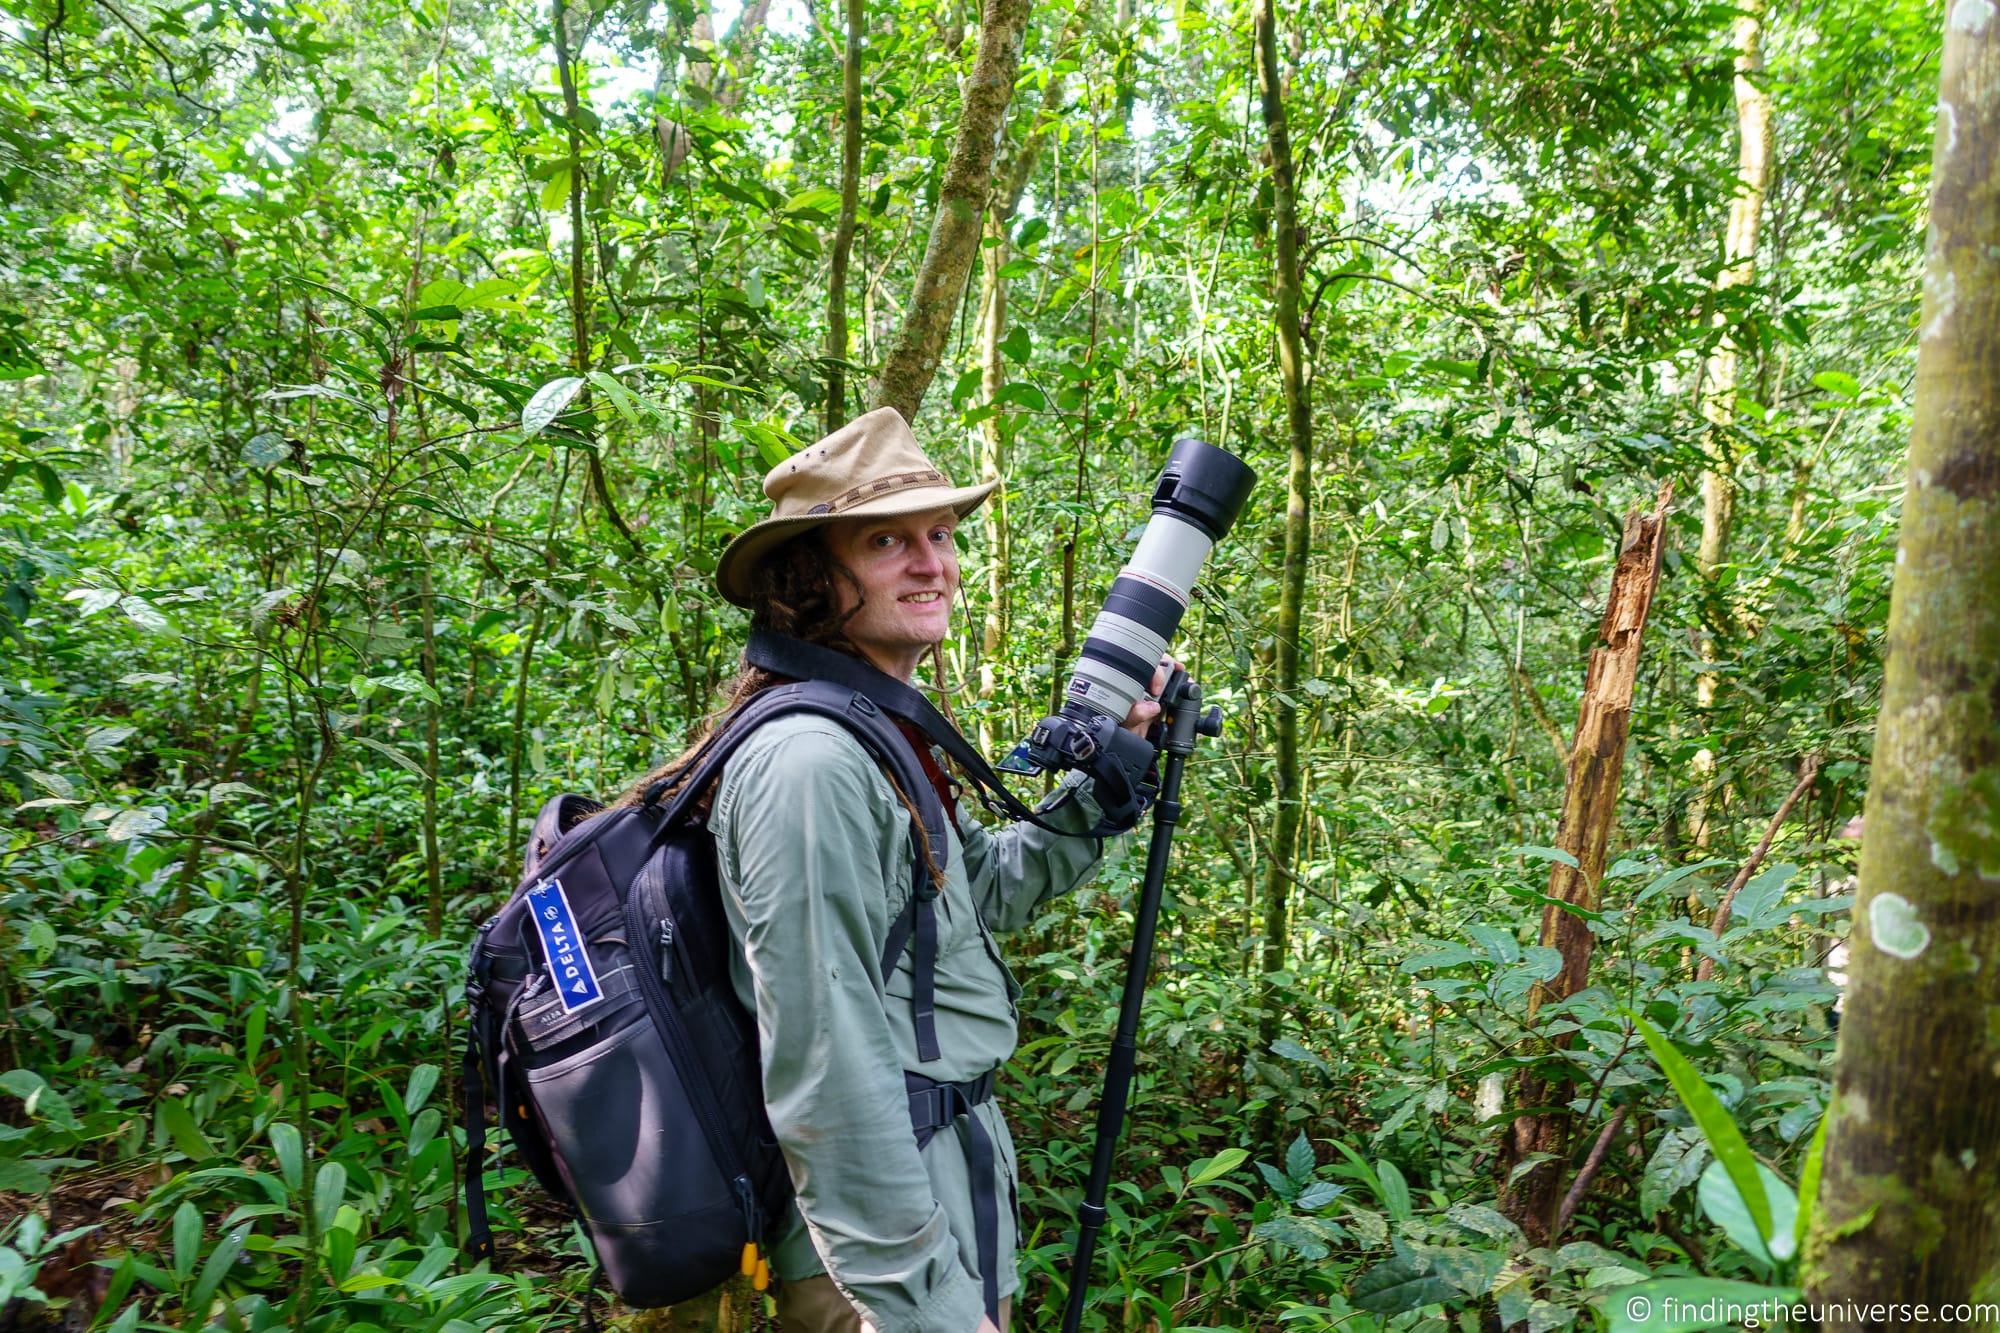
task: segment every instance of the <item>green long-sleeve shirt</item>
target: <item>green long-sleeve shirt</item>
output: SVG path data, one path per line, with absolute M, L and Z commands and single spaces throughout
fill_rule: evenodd
M 889 931 L 911 890 L 913 845 L 908 811 L 861 743 L 835 722 L 795 715 L 767 723 L 729 760 L 717 789 L 711 820 L 728 919 L 738 946 L 731 970 L 738 997 L 757 1014 L 766 1105 L 798 1194 L 795 1215 L 779 1229 L 771 1261 L 780 1280 L 827 1272 L 881 1333 L 972 1333 L 983 1313 L 967 1158 L 959 1134 L 937 1133 L 920 1152 L 911 1130 L 903 1070 L 959 1082 L 1002 1065 L 1016 1046 L 1015 986 L 991 934 L 1022 927 L 1042 901 L 1088 880 L 1102 847 L 1082 832 L 1097 824 L 1099 809 L 1073 780 L 1053 796 L 1048 822 L 1079 831 L 1062 837 L 1020 822 L 991 833 L 961 811 L 939 903 L 935 995 L 939 1060 L 919 1063 L 911 1014 L 912 960 L 907 948 L 886 980 L 879 966 Z M 1014 1199 L 1017 1159 L 996 1101 L 974 1109 L 997 1146 L 1000 1198 Z M 1015 1291 L 1016 1218 L 1002 1205 L 999 1294 Z

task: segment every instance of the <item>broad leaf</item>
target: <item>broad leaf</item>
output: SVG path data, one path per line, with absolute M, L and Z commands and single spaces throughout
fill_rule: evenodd
M 585 382 L 581 377 L 566 376 L 551 381 L 541 387 L 523 408 L 521 423 L 524 434 L 529 437 L 537 436 L 550 425 L 582 388 Z

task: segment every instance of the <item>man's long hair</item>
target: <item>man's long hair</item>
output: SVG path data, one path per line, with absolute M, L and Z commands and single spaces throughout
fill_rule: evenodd
M 825 549 L 822 528 L 798 536 L 771 551 L 751 572 L 750 628 L 789 636 L 865 660 L 857 647 L 846 637 L 845 626 L 866 600 L 858 578 Z M 620 806 L 638 804 L 647 790 L 662 780 L 669 781 L 668 795 L 710 738 L 743 706 L 761 692 L 785 682 L 786 678 L 745 661 L 723 688 L 721 706 L 707 717 L 686 750 L 633 783 L 615 802 Z M 856 597 L 856 605 L 842 613 L 835 580 L 845 581 Z
M 845 634 L 846 623 L 865 605 L 865 592 L 858 578 L 825 548 L 823 528 L 796 537 L 773 550 L 754 568 L 750 610 L 750 629 L 774 632 L 845 653 L 865 662 L 867 658 Z M 710 715 L 684 752 L 638 780 L 617 799 L 615 806 L 637 805 L 654 783 L 668 781 L 662 799 L 672 794 L 708 741 L 752 698 L 788 679 L 746 661 L 723 688 L 723 705 Z M 927 838 L 919 807 L 885 767 L 882 772 L 907 812 L 925 856 L 932 881 L 942 889 L 946 874 Z M 855 606 L 842 613 L 835 580 L 844 581 L 855 596 Z M 942 657 L 934 647 L 931 659 L 942 674 Z M 712 793 L 703 793 L 696 800 L 704 808 Z

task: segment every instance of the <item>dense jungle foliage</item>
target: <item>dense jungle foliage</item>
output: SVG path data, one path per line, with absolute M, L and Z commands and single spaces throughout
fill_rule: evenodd
M 526 819 L 556 791 L 612 793 L 683 745 L 736 665 L 744 623 L 708 581 L 722 543 L 764 511 L 763 470 L 875 401 L 921 402 L 917 433 L 953 477 L 1004 476 L 1002 497 L 960 533 L 967 590 L 939 684 L 990 754 L 1046 712 L 1179 433 L 1239 451 L 1262 476 L 1246 516 L 1209 565 L 1178 649 L 1228 720 L 1191 766 L 1130 1120 L 1086 1328 L 1555 1329 L 1626 1320 L 1624 1288 L 1674 1278 L 1796 1288 L 1837 1038 L 1827 956 L 1848 931 L 1910 437 L 1943 14 L 1914 0 L 1379 3 L 857 2 L 220 0 L 0 0 L 0 798 L 13 813 L 0 837 L 0 1327 L 564 1330 L 611 1314 L 575 1228 L 528 1187 L 499 1192 L 502 1265 L 462 1256 L 457 1072 L 466 940 L 513 886 Z M 1131 847 L 1008 945 L 1029 993 L 1003 1092 L 1024 1159 L 1023 1327 L 1054 1328 L 1143 856 Z M 1604 858 L 1559 908 L 1568 756 L 1631 511 L 1649 514 L 1671 488 Z M 965 223 L 934 334 L 900 375 L 940 215 Z M 990 132 L 964 89 L 1013 21 L 1025 37 Z M 1568 987 L 1544 914 L 1585 924 L 1587 984 Z M 848 24 L 857 24 L 859 122 L 843 111 Z M 965 191 L 957 140 L 998 150 Z

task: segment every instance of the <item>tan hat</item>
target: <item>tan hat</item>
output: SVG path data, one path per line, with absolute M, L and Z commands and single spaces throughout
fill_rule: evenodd
M 754 567 L 774 546 L 835 519 L 897 516 L 950 507 L 962 516 L 979 506 L 999 482 L 955 488 L 947 476 L 925 456 L 901 414 L 894 407 L 883 407 L 862 415 L 770 470 L 763 481 L 763 491 L 774 502 L 771 515 L 740 532 L 723 551 L 714 576 L 724 598 L 739 606 L 750 605 Z

